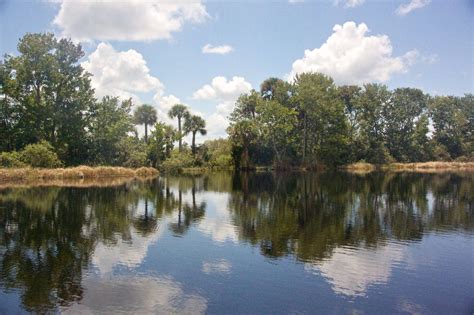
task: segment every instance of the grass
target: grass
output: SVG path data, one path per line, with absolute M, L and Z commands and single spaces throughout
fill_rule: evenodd
M 28 168 L 6 169 L 0 169 L 0 182 L 32 180 L 47 180 L 70 179 L 80 179 L 122 177 L 129 178 L 134 178 L 153 177 L 158 176 L 159 172 L 153 168 L 146 168 L 144 167 L 136 169 L 117 167 L 100 167 L 78 166 L 79 167 L 50 169 Z
M 366 173 L 374 171 L 378 169 L 385 171 L 394 171 L 401 172 L 405 171 L 418 172 L 432 172 L 453 171 L 474 170 L 474 162 L 444 162 L 433 161 L 429 162 L 409 163 L 394 163 L 383 165 L 376 165 L 368 163 L 362 162 L 346 165 L 339 168 L 350 172 L 359 173 Z
M 376 170 L 376 166 L 373 164 L 368 163 L 364 162 L 356 162 L 358 163 L 354 163 L 347 165 L 341 166 L 340 169 L 341 169 L 356 173 L 364 173 L 371 172 L 375 170 Z

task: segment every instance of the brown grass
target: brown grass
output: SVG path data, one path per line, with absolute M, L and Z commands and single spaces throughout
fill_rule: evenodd
M 402 171 L 446 171 L 457 170 L 455 171 L 462 170 L 474 170 L 474 162 L 424 162 L 420 163 L 394 163 L 381 167 L 385 170 Z
M 340 167 L 341 169 L 353 172 L 359 172 L 363 173 L 367 172 L 371 172 L 375 170 L 376 170 L 376 166 L 372 164 L 364 162 L 356 162 L 358 163 L 354 163 L 347 165 L 345 165 Z
M 394 163 L 383 165 L 376 165 L 368 163 L 362 162 L 355 163 L 347 165 L 341 166 L 340 169 L 355 173 L 368 173 L 377 170 L 401 172 L 419 172 L 432 173 L 441 172 L 464 171 L 474 171 L 474 162 L 441 162 L 434 161 L 430 162 L 410 163 Z
M 78 166 L 79 167 L 68 168 L 46 169 L 30 168 L 8 169 L 0 169 L 0 182 L 4 182 L 28 180 L 47 180 L 70 179 L 100 178 L 121 177 L 129 178 L 154 177 L 158 176 L 158 171 L 153 168 L 147 168 L 143 167 L 138 169 L 134 169 L 119 167 L 100 167 Z

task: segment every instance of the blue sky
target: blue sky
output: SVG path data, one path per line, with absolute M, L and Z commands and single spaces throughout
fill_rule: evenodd
M 0 0 L 1 53 L 16 53 L 17 40 L 27 32 L 53 32 L 59 36 L 68 36 L 83 44 L 86 55 L 83 60 L 85 68 L 94 74 L 93 84 L 99 97 L 106 94 L 135 98 L 137 103 L 144 102 L 153 104 L 158 109 L 161 119 L 169 123 L 164 112 L 175 102 L 183 102 L 207 119 L 211 138 L 223 135 L 226 125 L 225 118 L 231 110 L 236 97 L 252 88 L 258 88 L 261 81 L 272 75 L 289 79 L 296 73 L 304 71 L 321 71 L 333 76 L 337 84 L 381 82 L 392 88 L 403 86 L 418 87 L 431 94 L 461 94 L 473 91 L 473 35 L 474 1 L 464 0 L 455 1 L 419 0 L 385 1 L 356 0 L 298 1 L 205 1 L 191 0 L 179 2 L 129 0 L 93 2 L 61 0 L 49 1 L 20 1 Z M 217 46 L 216 51 L 221 53 L 202 53 L 205 45 Z

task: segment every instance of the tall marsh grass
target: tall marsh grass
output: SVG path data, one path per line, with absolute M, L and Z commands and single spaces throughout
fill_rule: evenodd
M 30 168 L 4 169 L 0 169 L 0 181 L 6 181 L 29 180 L 40 179 L 44 180 L 51 179 L 73 179 L 96 178 L 121 177 L 135 178 L 136 177 L 156 177 L 159 173 L 156 169 L 143 167 L 141 168 L 135 169 L 120 167 L 107 167 L 103 166 L 99 167 L 79 166 L 78 167 L 50 169 Z

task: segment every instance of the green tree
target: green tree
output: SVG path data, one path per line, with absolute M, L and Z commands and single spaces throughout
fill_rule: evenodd
M 192 147 L 191 145 L 193 155 L 195 155 L 196 151 L 195 138 L 197 133 L 200 133 L 202 135 L 206 135 L 207 133 L 205 120 L 199 116 L 195 115 L 191 115 L 191 116 L 186 117 L 184 124 L 184 130 L 186 134 L 191 133 L 192 135 Z
M 296 76 L 294 85 L 294 94 L 292 98 L 292 102 L 299 114 L 299 128 L 303 132 L 298 134 L 300 146 L 299 150 L 304 164 L 309 160 L 315 163 L 321 161 L 327 164 L 339 164 L 344 163 L 347 146 L 347 127 L 346 118 L 344 112 L 344 105 L 341 100 L 336 86 L 331 78 L 323 74 L 317 73 L 304 73 Z
M 467 135 L 472 134 L 472 130 L 468 132 L 469 126 L 472 126 L 472 117 L 466 116 L 467 111 L 463 110 L 463 107 L 460 98 L 452 96 L 436 96 L 431 101 L 429 105 L 429 111 L 433 124 L 435 130 L 433 135 L 436 142 L 446 148 L 451 158 L 456 158 L 466 153 L 463 134 L 467 133 Z
M 288 161 L 289 154 L 294 141 L 292 135 L 296 120 L 296 116 L 297 114 L 295 110 L 285 107 L 276 101 L 271 100 L 260 103 L 257 109 L 257 124 L 259 132 L 264 140 L 271 144 L 275 154 L 276 162 L 277 167 L 283 166 L 283 163 Z
M 237 168 L 246 170 L 252 168 L 250 156 L 250 149 L 257 139 L 258 135 L 258 131 L 254 120 L 244 119 L 246 120 L 241 120 L 231 123 L 227 130 L 230 140 L 232 144 L 232 154 L 235 167 Z
M 95 164 L 114 165 L 119 165 L 120 159 L 120 149 L 119 144 L 134 130 L 131 112 L 132 104 L 131 100 L 121 101 L 116 97 L 107 97 L 103 98 L 101 102 L 97 103 L 92 115 L 91 120 L 90 129 L 92 146 L 91 155 L 91 163 Z
M 45 140 L 53 145 L 61 158 L 68 164 L 77 164 L 83 162 L 87 157 L 87 128 L 91 110 L 94 105 L 93 90 L 90 85 L 89 74 L 85 72 L 78 61 L 85 55 L 80 45 L 76 45 L 69 39 L 56 39 L 53 34 L 31 34 L 27 33 L 19 42 L 18 46 L 19 56 L 6 55 L 1 66 L 0 77 L 2 87 L 3 99 L 2 109 L 3 119 L 2 128 L 7 130 L 6 146 L 10 149 L 20 149 L 29 144 Z
M 385 125 L 383 117 L 383 112 L 384 108 L 390 101 L 391 97 L 391 93 L 385 85 L 375 84 L 365 84 L 360 97 L 360 114 L 361 142 L 364 151 L 363 155 L 368 162 L 379 164 L 388 162 L 391 158 L 385 145 L 384 129 Z
M 183 135 L 182 128 L 182 119 L 187 119 L 190 115 L 188 109 L 185 105 L 181 104 L 176 104 L 169 110 L 168 114 L 170 118 L 177 118 L 178 122 L 178 138 L 179 150 L 181 153 L 182 149 L 182 139 Z
M 135 123 L 139 124 L 143 124 L 145 128 L 145 143 L 148 143 L 148 126 L 151 125 L 155 124 L 157 120 L 157 114 L 156 109 L 152 106 L 148 104 L 143 104 L 136 109 L 134 113 L 134 117 Z
M 412 137 L 414 132 L 415 124 L 425 110 L 427 105 L 427 99 L 422 90 L 410 88 L 398 88 L 393 91 L 390 101 L 385 104 L 383 111 L 385 142 L 391 156 L 398 161 L 404 162 L 408 162 L 412 161 L 414 148 L 412 146 Z M 417 131 L 420 132 L 424 129 L 420 125 Z
M 165 124 L 161 122 L 155 123 L 154 129 L 151 135 L 148 147 L 148 156 L 151 161 L 153 166 L 157 167 L 164 161 L 168 158 L 170 158 L 174 145 L 173 145 L 178 135 L 175 129 L 171 126 Z

